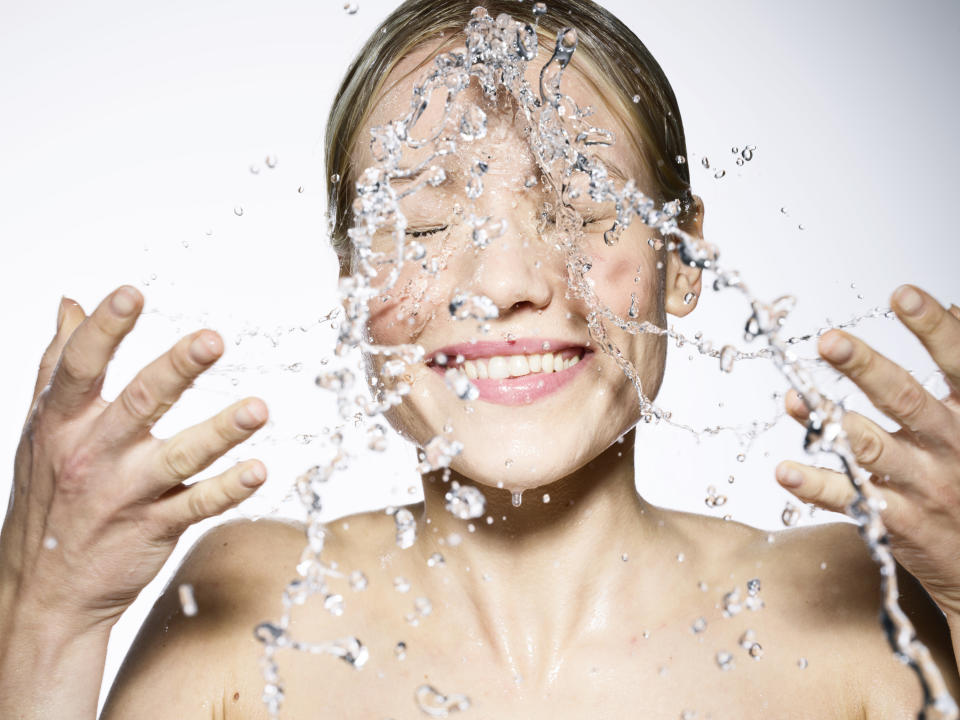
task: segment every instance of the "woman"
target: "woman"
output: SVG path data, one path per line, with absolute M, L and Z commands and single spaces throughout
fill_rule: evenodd
M 517 106 L 502 92 L 493 101 L 468 88 L 466 97 L 486 111 L 487 130 L 441 164 L 449 180 L 401 199 L 408 232 L 441 271 L 426 276 L 416 263 L 405 264 L 388 299 L 372 308 L 366 329 L 374 346 L 419 343 L 427 357 L 408 367 L 410 392 L 388 415 L 395 428 L 423 446 L 439 434 L 464 441 L 447 479 L 435 465 L 424 469 L 424 504 L 412 508 L 420 529 L 410 548 L 397 548 L 394 518 L 374 512 L 329 527 L 323 558 L 341 570 L 366 572 L 370 586 L 355 596 L 338 577 L 347 600 L 340 617 L 309 603 L 292 617 L 289 636 L 314 642 L 353 634 L 367 641 L 371 659 L 360 673 L 340 662 L 279 651 L 286 716 L 418 717 L 415 689 L 430 685 L 479 717 L 725 717 L 903 717 L 915 715 L 922 699 L 912 673 L 893 659 L 877 622 L 877 572 L 851 526 L 836 525 L 768 535 L 737 524 L 658 509 L 634 492 L 633 429 L 646 407 L 619 365 L 596 345 L 587 299 L 567 291 L 567 253 L 536 239 L 556 237 L 550 223 L 577 213 L 598 300 L 619 315 L 657 324 L 695 309 L 702 270 L 648 239 L 649 229 L 636 220 L 608 247 L 602 234 L 614 221 L 609 204 L 558 206 L 549 174 L 531 152 Z M 189 488 L 180 483 L 264 425 L 267 408 L 252 397 L 166 442 L 153 440 L 148 429 L 224 348 L 209 329 L 188 336 L 141 373 L 111 405 L 98 398 L 109 356 L 134 323 L 143 300 L 133 288 L 120 288 L 87 317 L 76 304 L 64 303 L 37 382 L 35 400 L 17 458 L 14 494 L 0 541 L 2 627 L 0 709 L 12 717 L 92 717 L 109 627 L 166 559 L 184 527 L 244 500 L 266 477 L 255 460 Z M 271 616 L 304 546 L 302 528 L 264 522 L 223 525 L 201 539 L 145 624 L 106 707 L 105 717 L 263 717 L 254 625 Z M 824 336 L 820 352 L 905 429 L 892 436 L 854 414 L 844 421 L 860 464 L 888 482 L 882 490 L 903 575 L 904 604 L 957 694 L 956 647 L 960 609 L 955 402 L 928 396 L 908 374 L 844 332 Z M 612 130 L 620 142 L 595 148 L 598 158 L 659 200 L 684 199 L 683 230 L 702 238 L 703 204 L 689 194 L 679 113 L 663 74 L 633 35 L 595 5 L 554 2 L 540 27 L 549 36 L 568 23 L 580 29 L 580 46 L 562 80 L 563 92 L 597 107 L 590 123 Z M 426 62 L 455 45 L 473 3 L 404 4 L 371 41 L 345 83 L 331 119 L 328 168 L 343 178 L 333 184 L 343 275 L 365 258 L 376 264 L 373 285 L 384 288 L 391 265 L 346 244 L 352 189 L 362 169 L 381 161 L 360 138 L 406 112 Z M 957 388 L 960 310 L 945 310 L 928 294 L 908 287 L 894 294 L 893 307 Z M 612 330 L 608 336 L 636 371 L 645 397 L 652 400 L 663 376 L 664 336 Z M 787 463 L 777 476 L 803 500 L 841 510 L 852 498 L 845 478 Z M 452 482 L 483 487 L 487 512 L 469 528 L 445 509 Z M 484 296 L 497 308 L 487 333 L 446 310 L 457 289 Z M 506 221 L 507 232 L 476 249 L 456 206 Z M 474 380 L 481 396 L 465 404 L 443 384 L 449 368 Z M 178 596 L 179 586 L 192 586 L 203 613 L 187 619 Z M 464 188 L 476 160 L 485 163 L 482 194 Z M 737 588 L 753 601 L 745 611 L 718 597 Z M 543 50 L 526 68 L 531 88 L 551 52 Z M 369 251 L 387 251 L 389 238 L 373 234 Z M 804 404 L 788 397 L 790 414 L 805 422 Z M 524 380 L 552 365 L 552 383 Z M 434 102 L 423 117 L 424 128 L 441 120 Z M 371 372 L 382 378 L 383 356 L 371 355 Z M 517 8 L 490 2 L 489 15 Z

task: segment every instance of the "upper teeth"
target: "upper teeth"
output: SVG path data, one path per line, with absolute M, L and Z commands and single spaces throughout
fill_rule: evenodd
M 559 372 L 572 366 L 579 362 L 580 358 L 575 356 L 565 360 L 559 355 L 551 353 L 528 355 L 495 356 L 488 358 L 477 358 L 463 362 L 463 369 L 469 379 L 499 379 L 522 376 L 532 373 L 544 373 Z

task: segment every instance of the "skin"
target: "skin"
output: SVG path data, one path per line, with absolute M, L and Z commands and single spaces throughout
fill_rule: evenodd
M 468 445 L 453 465 L 453 479 L 484 486 L 493 523 L 477 522 L 473 533 L 443 509 L 445 484 L 432 473 L 424 478 L 425 503 L 412 507 L 421 528 L 414 546 L 401 552 L 393 541 L 393 519 L 378 512 L 333 522 L 324 555 L 342 571 L 363 569 L 370 585 L 358 595 L 341 579 L 330 583 L 346 597 L 346 613 L 336 618 L 311 601 L 293 615 L 291 635 L 315 641 L 355 634 L 368 643 L 372 658 L 360 673 L 332 658 L 279 653 L 287 717 L 422 718 L 411 697 L 422 683 L 471 697 L 473 717 L 569 718 L 634 716 L 675 719 L 688 709 L 701 718 L 914 718 L 921 699 L 913 674 L 893 659 L 878 625 L 878 572 L 851 525 L 830 525 L 768 533 L 735 523 L 653 507 L 635 494 L 633 461 L 638 407 L 632 391 L 608 357 L 597 352 L 591 369 L 554 396 L 525 407 L 504 408 L 477 401 L 469 414 L 431 370 L 415 368 L 412 394 L 391 420 L 406 436 L 423 443 L 450 421 Z M 188 337 L 147 369 L 109 406 L 98 397 L 108 359 L 134 322 L 143 300 L 132 288 L 132 310 L 120 316 L 107 300 L 89 317 L 69 302 L 56 337 L 45 355 L 16 467 L 15 496 L 0 538 L 0 715 L 15 717 L 93 718 L 108 630 L 139 590 L 156 573 L 185 526 L 241 501 L 254 490 L 239 483 L 242 470 L 264 468 L 255 460 L 187 489 L 179 483 L 247 437 L 267 419 L 261 400 L 249 399 L 165 442 L 151 437 L 148 427 L 223 350 L 218 336 L 207 329 Z M 118 677 L 103 716 L 107 718 L 265 718 L 254 625 L 279 613 L 279 597 L 304 549 L 303 529 L 293 524 L 265 521 L 220 525 L 198 542 L 149 616 Z M 960 689 L 950 631 L 958 633 L 960 470 L 956 398 L 941 400 L 908 391 L 910 375 L 847 333 L 832 330 L 820 341 L 820 352 L 905 429 L 892 436 L 852 414 L 844 422 L 859 460 L 880 478 L 889 473 L 887 514 L 902 571 L 903 603 L 937 660 L 955 697 Z M 522 153 L 503 153 L 482 197 L 512 229 L 478 256 L 452 252 L 447 270 L 425 286 L 411 273 L 406 295 L 374 317 L 369 331 L 376 342 L 419 342 L 428 349 L 469 338 L 472 330 L 441 312 L 451 289 L 465 285 L 492 298 L 501 311 L 491 331 L 587 339 L 582 301 L 567 296 L 556 258 L 530 228 L 542 198 L 514 193 L 508 180 L 524 169 Z M 699 291 L 700 273 L 649 247 L 634 225 L 615 248 L 597 247 L 596 278 L 604 302 L 624 313 L 638 265 L 644 286 L 640 317 L 656 321 L 694 309 L 682 296 Z M 944 370 L 954 391 L 960 387 L 960 311 L 947 311 L 922 290 L 920 314 L 909 315 L 900 290 L 892 306 Z M 841 477 L 785 462 L 777 475 L 786 486 L 790 469 L 800 472 L 797 497 L 835 510 L 848 500 Z M 662 377 L 665 346 L 658 338 L 615 335 L 653 397 Z M 765 608 L 723 617 L 720 597 L 758 576 Z M 412 82 L 401 69 L 376 111 L 389 118 L 401 114 Z M 184 617 L 176 593 L 180 583 L 193 584 L 200 614 Z M 434 611 L 413 627 L 403 618 L 418 597 L 429 597 Z M 746 629 L 754 630 L 764 656 L 754 661 L 737 642 Z M 415 323 L 396 322 L 396 313 L 421 290 Z M 616 116 L 601 105 L 597 124 L 624 132 Z M 735 668 L 720 671 L 714 657 L 722 649 L 734 655 Z M 209 353 L 191 360 L 189 344 L 198 338 Z M 50 530 L 60 539 L 57 553 L 41 546 Z M 508 502 L 514 489 L 528 491 L 520 509 Z M 512 141 L 507 123 L 492 129 L 505 144 Z M 255 413 L 243 424 L 235 412 L 246 402 Z M 397 575 L 410 581 L 408 594 L 393 589 Z M 788 411 L 801 422 L 804 411 L 788 397 Z M 406 659 L 395 657 L 394 643 L 407 642 Z M 446 557 L 441 567 L 426 563 L 435 551 Z M 690 631 L 697 617 L 707 620 L 702 634 Z M 644 169 L 617 157 L 636 178 Z M 568 92 L 584 89 L 573 71 Z M 702 233 L 702 205 L 691 230 Z M 853 345 L 848 358 L 839 352 L 842 339 Z

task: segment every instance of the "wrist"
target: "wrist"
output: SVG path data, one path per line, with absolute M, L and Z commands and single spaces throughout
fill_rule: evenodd
M 12 617 L 4 619 L 4 636 L 0 642 L 0 716 L 33 719 L 56 717 L 62 720 L 88 720 L 95 717 L 110 631 L 108 627 L 92 626 L 81 632 L 67 626 L 62 618 L 16 609 Z

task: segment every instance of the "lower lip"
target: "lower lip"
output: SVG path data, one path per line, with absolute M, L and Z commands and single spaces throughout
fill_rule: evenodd
M 469 379 L 478 390 L 480 400 L 497 404 L 514 406 L 531 404 L 558 391 L 572 381 L 592 358 L 594 353 L 588 350 L 578 363 L 559 372 L 543 373 L 531 373 L 524 376 L 499 379 Z M 432 365 L 432 369 L 442 376 L 447 372 L 445 368 Z

